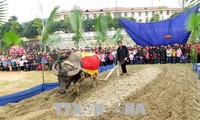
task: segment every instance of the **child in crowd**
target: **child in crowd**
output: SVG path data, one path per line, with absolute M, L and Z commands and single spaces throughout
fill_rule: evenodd
M 182 52 L 180 46 L 176 52 L 177 56 L 177 63 L 181 62 L 180 61 L 181 55 L 182 57 Z
M 172 50 L 172 63 L 176 63 L 176 51 L 174 47 Z
M 145 56 L 146 60 L 145 58 L 146 64 L 149 64 L 149 52 L 150 51 L 146 50 L 146 55 Z
M 133 64 L 134 58 L 133 51 L 131 51 L 129 56 L 130 62 L 130 64 Z

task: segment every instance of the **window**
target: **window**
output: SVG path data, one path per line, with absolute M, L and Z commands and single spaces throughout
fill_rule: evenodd
M 141 17 L 141 12 L 140 13 L 139 11 L 138 16 Z
M 145 15 L 148 16 L 148 11 L 147 12 L 146 10 Z
M 155 15 L 155 11 L 153 11 L 152 14 L 153 17 Z
M 163 13 L 163 11 L 160 11 L 161 16 Z
M 86 19 L 89 19 L 89 14 L 86 14 Z
M 125 11 L 124 16 L 127 17 L 127 12 L 126 13 Z
M 149 21 L 148 17 L 147 19 L 146 17 L 145 22 L 148 23 Z
M 134 17 L 134 12 L 131 12 L 132 17 Z
M 170 11 L 168 9 L 166 14 L 169 15 Z
M 117 17 L 117 13 L 115 11 L 114 16 L 115 19 Z
M 117 17 L 121 17 L 121 13 L 119 13 L 121 12 L 117 13 Z
M 96 14 L 94 14 L 93 18 L 94 16 L 94 20 L 96 18 Z

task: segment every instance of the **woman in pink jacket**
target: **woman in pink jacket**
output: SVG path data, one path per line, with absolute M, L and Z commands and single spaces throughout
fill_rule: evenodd
M 181 55 L 182 57 L 182 52 L 180 48 L 180 46 L 176 52 L 177 58 L 177 63 L 181 62 L 180 61 Z

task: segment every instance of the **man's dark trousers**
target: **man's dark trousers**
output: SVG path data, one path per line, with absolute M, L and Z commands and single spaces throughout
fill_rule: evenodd
M 121 63 L 122 73 L 127 73 L 126 66 L 127 63 L 125 61 L 122 65 Z

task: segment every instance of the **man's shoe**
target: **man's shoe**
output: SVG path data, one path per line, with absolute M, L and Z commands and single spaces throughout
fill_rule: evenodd
M 127 73 L 123 73 L 128 76 L 130 75 Z

